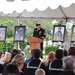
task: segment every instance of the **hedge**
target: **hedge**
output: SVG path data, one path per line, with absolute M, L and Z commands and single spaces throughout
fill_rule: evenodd
M 46 56 L 50 51 L 56 51 L 58 48 L 58 46 L 49 45 L 45 46 L 44 50 L 45 48 L 45 52 Z

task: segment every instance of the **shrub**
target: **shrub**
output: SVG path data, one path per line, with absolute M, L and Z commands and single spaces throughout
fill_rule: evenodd
M 46 56 L 50 51 L 56 51 L 58 48 L 58 46 L 46 45 L 48 46 L 45 46 L 44 50 L 45 48 L 45 52 Z
M 6 48 L 5 42 L 0 42 L 0 51 L 1 49 L 4 53 L 5 50 L 5 46 Z
M 12 37 L 14 33 L 12 29 L 8 27 L 7 30 L 6 37 L 8 38 Z
M 13 40 L 14 40 L 13 37 L 12 38 L 7 38 L 5 42 L 0 42 L 0 50 L 2 50 L 4 53 L 6 50 L 8 50 L 8 47 L 10 50 L 12 50 L 14 46 L 14 44 L 15 42 Z M 26 51 L 26 49 L 25 48 L 27 47 L 27 42 L 25 41 L 24 42 L 19 42 L 19 47 L 18 44 L 16 46 L 17 46 L 17 48 L 20 48 L 20 50 L 23 50 Z M 18 43 L 18 42 L 17 43 Z
M 0 51 L 1 49 L 4 53 L 9 47 L 12 51 L 13 48 L 13 43 L 14 45 L 13 41 L 11 44 L 9 44 L 6 42 L 0 42 Z

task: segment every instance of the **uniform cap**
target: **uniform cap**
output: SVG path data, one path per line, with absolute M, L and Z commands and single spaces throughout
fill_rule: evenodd
M 36 23 L 36 26 L 40 26 L 40 24 L 38 23 Z

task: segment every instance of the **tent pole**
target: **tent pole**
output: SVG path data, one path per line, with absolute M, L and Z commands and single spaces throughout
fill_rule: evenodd
M 65 16 L 66 22 L 68 22 L 68 19 L 66 14 L 61 6 L 61 4 L 59 7 L 64 16 Z
M 64 18 L 66 19 L 66 22 L 68 22 L 68 18 Z

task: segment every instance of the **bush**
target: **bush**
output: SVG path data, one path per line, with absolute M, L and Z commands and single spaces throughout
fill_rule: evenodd
M 13 42 L 10 44 L 9 44 L 6 42 L 0 42 L 0 51 L 1 49 L 4 53 L 8 48 L 13 49 Z
M 8 27 L 7 30 L 6 37 L 9 38 L 13 36 L 14 34 L 13 30 L 12 29 Z
M 14 45 L 14 41 L 13 37 L 11 38 L 7 38 L 5 42 L 0 42 L 0 50 L 2 50 L 4 52 L 8 50 L 8 48 L 11 50 L 13 50 Z M 25 41 L 23 42 L 19 42 L 19 46 L 17 44 L 17 49 L 19 47 L 21 51 L 22 50 L 24 49 L 26 52 L 25 48 L 27 47 L 27 42 Z
M 23 41 L 25 42 L 19 42 L 19 48 L 23 51 L 24 51 L 23 48 L 24 50 L 27 46 L 27 41 Z
M 58 46 L 47 45 L 46 47 L 45 45 L 45 52 L 46 56 L 50 51 L 56 51 L 58 48 Z
M 6 48 L 5 42 L 0 42 L 0 51 L 1 49 L 4 53 L 5 50 L 5 46 Z

